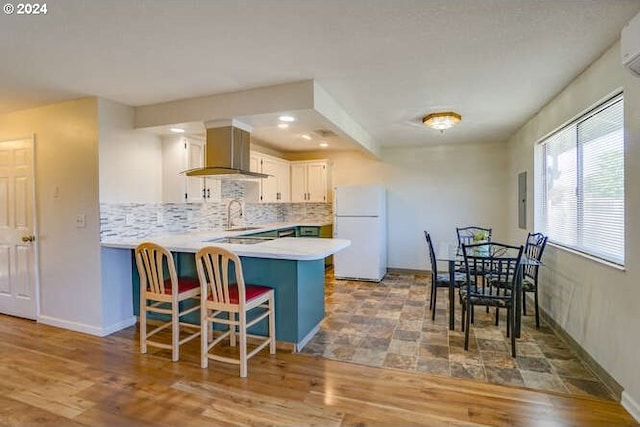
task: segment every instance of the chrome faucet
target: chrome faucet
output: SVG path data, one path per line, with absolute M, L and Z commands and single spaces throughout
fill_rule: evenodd
M 227 229 L 231 229 L 233 226 L 233 222 L 231 214 L 231 207 L 235 202 L 240 208 L 240 218 L 243 218 L 243 206 L 240 200 L 236 199 L 230 200 L 227 206 Z

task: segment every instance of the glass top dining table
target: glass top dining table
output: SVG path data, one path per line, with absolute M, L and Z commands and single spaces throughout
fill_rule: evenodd
M 452 243 L 441 243 L 436 250 L 436 261 L 448 262 L 449 282 L 449 330 L 455 330 L 455 276 L 456 264 L 464 264 L 464 259 L 461 249 L 458 244 Z M 521 268 L 521 272 L 516 283 L 516 290 L 515 327 L 515 336 L 520 338 L 521 322 L 522 298 L 521 286 L 522 284 L 522 273 L 523 269 Z M 521 261 L 521 265 L 541 265 L 540 261 L 528 257 L 523 253 Z

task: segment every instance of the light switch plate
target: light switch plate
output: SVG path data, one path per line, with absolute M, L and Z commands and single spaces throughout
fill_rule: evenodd
M 76 227 L 79 228 L 85 228 L 86 226 L 86 216 L 83 214 L 78 214 L 76 217 Z

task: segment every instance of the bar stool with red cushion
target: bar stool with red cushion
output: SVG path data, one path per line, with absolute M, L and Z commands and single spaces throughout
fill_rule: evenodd
M 236 254 L 223 248 L 211 246 L 202 249 L 196 253 L 196 265 L 201 286 L 201 368 L 207 368 L 209 359 L 240 365 L 240 377 L 247 377 L 247 360 L 269 345 L 271 355 L 276 353 L 274 293 L 273 288 L 257 285 L 245 284 L 240 259 Z M 232 347 L 236 345 L 236 334 L 239 339 L 239 358 L 228 357 L 213 353 L 213 348 L 228 336 Z M 268 336 L 247 334 L 247 329 L 268 317 Z M 228 326 L 227 330 L 209 342 L 212 326 L 217 323 Z M 256 346 L 247 354 L 247 338 L 256 339 Z M 235 275 L 235 283 L 231 283 L 229 279 L 230 264 L 233 264 Z M 247 316 L 249 312 L 258 312 L 249 322 Z
M 147 345 L 172 350 L 172 361 L 179 361 L 179 346 L 197 337 L 200 333 L 200 325 L 180 322 L 181 317 L 199 309 L 200 305 L 196 303 L 188 305 L 183 303 L 184 309 L 180 311 L 181 302 L 191 299 L 200 300 L 200 286 L 198 278 L 178 277 L 173 258 L 167 249 L 155 243 L 145 242 L 137 246 L 135 250 L 135 255 L 140 281 L 140 343 L 141 353 L 147 353 Z M 147 332 L 147 312 L 170 315 L 172 320 L 163 322 L 152 330 Z M 149 340 L 150 337 L 170 326 L 172 332 L 171 345 L 164 342 Z M 192 332 L 184 338 L 180 339 L 180 326 L 187 328 L 197 328 L 197 332 Z

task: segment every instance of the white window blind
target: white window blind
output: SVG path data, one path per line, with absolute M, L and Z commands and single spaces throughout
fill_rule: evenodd
M 624 266 L 624 141 L 623 96 L 620 94 L 555 133 L 541 142 L 541 153 L 537 160 L 542 162 L 540 182 L 541 186 L 537 202 L 537 226 L 555 243 Z

